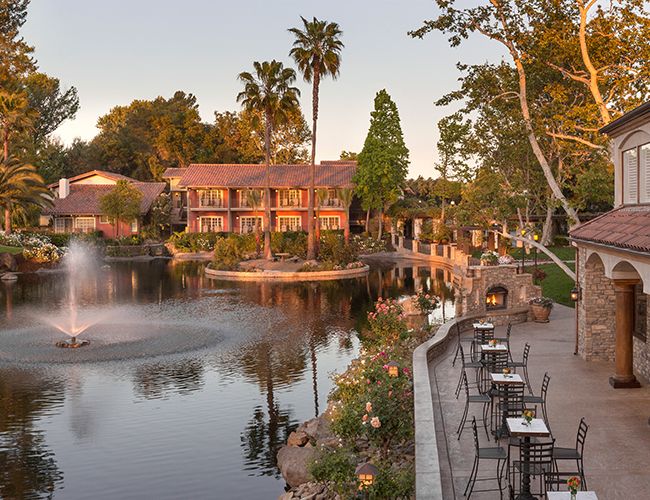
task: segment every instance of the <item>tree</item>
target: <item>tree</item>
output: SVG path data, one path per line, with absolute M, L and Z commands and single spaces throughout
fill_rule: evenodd
M 0 206 L 4 211 L 4 229 L 6 234 L 11 233 L 11 218 L 12 210 L 16 207 L 27 208 L 33 206 L 44 207 L 51 204 L 51 196 L 41 177 L 34 166 L 20 162 L 16 157 L 10 157 L 0 162 Z
M 156 199 L 152 205 L 150 212 L 149 228 L 155 237 L 160 237 L 161 234 L 170 228 L 171 222 L 172 203 L 171 196 L 167 193 L 161 193 Z
M 26 21 L 27 11 L 29 0 L 0 0 L 0 62 L 0 88 L 7 89 L 19 79 L 35 69 L 35 63 L 31 55 L 34 49 L 26 43 L 20 35 L 20 29 Z
M 248 189 L 243 192 L 248 205 L 252 208 L 253 212 L 257 212 L 263 201 L 263 197 L 259 190 L 252 189 Z M 256 250 L 258 257 L 260 253 L 260 238 L 259 223 L 259 219 L 257 216 L 255 219 L 255 228 Z
M 316 212 L 315 219 L 316 223 L 315 225 L 316 245 L 315 249 L 317 254 L 318 254 L 320 247 L 321 225 L 320 216 L 321 208 L 326 202 L 329 198 L 329 193 L 328 189 L 322 188 L 318 188 L 315 193 L 316 203 Z
M 371 114 L 370 128 L 364 143 L 364 147 L 358 157 L 359 166 L 355 175 L 356 190 L 362 201 L 362 206 L 365 210 L 378 209 L 379 229 L 378 239 L 382 238 L 382 224 L 383 212 L 387 206 L 397 200 L 405 181 L 408 170 L 409 158 L 409 152 L 404 142 L 397 107 L 385 89 L 377 93 L 374 103 L 374 110 Z
M 0 89 L 0 127 L 2 131 L 3 157 L 6 162 L 9 158 L 9 145 L 12 134 L 19 132 L 31 127 L 35 117 L 33 111 L 30 110 L 28 101 L 25 95 L 20 93 L 11 93 Z
M 442 118 L 438 123 L 440 136 L 437 145 L 439 160 L 434 166 L 435 170 L 440 174 L 441 216 L 441 223 L 445 224 L 445 209 L 447 200 L 451 194 L 451 187 L 447 181 L 457 179 L 468 181 L 472 177 L 471 169 L 468 164 L 469 154 L 467 147 L 467 141 L 469 137 L 471 126 L 469 121 L 464 121 L 460 112 L 455 114 Z
M 274 60 L 262 62 L 253 62 L 255 73 L 243 72 L 239 74 L 239 79 L 244 85 L 244 90 L 237 95 L 237 100 L 246 110 L 259 112 L 263 119 L 265 135 L 265 156 L 266 172 L 264 201 L 265 209 L 264 240 L 264 257 L 268 260 L 272 259 L 270 234 L 271 218 L 270 170 L 272 133 L 276 124 L 286 123 L 289 115 L 299 109 L 299 101 L 300 91 L 291 85 L 296 79 L 295 71 L 290 68 L 285 68 L 281 62 Z
M 349 244 L 350 228 L 350 207 L 352 203 L 354 194 L 354 190 L 351 188 L 342 188 L 337 190 L 337 196 L 343 205 L 345 210 L 346 216 L 346 223 L 344 227 L 344 238 L 346 245 Z
M 340 155 L 340 160 L 349 161 L 357 161 L 358 154 L 355 152 L 347 151 L 343 150 Z
M 142 194 L 131 182 L 124 180 L 118 180 L 114 188 L 106 194 L 100 198 L 100 209 L 104 215 L 106 215 L 114 226 L 116 236 L 120 237 L 119 224 L 121 222 L 128 224 L 139 218 L 141 211 Z
M 306 82 L 312 83 L 312 144 L 310 174 L 309 199 L 307 222 L 308 228 L 308 244 L 307 259 L 315 258 L 316 240 L 313 221 L 315 197 L 315 168 L 317 125 L 319 106 L 319 90 L 321 77 L 331 76 L 334 80 L 338 77 L 341 63 L 340 54 L 344 46 L 340 39 L 342 32 L 337 23 L 318 20 L 315 16 L 312 21 L 308 21 L 302 16 L 303 29 L 293 28 L 288 30 L 296 37 L 289 55 L 294 59 Z M 321 221 L 316 221 L 317 228 Z

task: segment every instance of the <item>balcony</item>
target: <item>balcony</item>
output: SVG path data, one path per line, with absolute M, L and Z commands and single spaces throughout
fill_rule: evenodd
M 336 198 L 330 198 L 323 200 L 320 205 L 320 207 L 325 208 L 343 208 L 344 206 L 342 201 Z
M 282 199 L 282 197 L 279 201 L 279 207 L 282 208 L 298 208 L 302 207 L 301 200 L 299 199 Z

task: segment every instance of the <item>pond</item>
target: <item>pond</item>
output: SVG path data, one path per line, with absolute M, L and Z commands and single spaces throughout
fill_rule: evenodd
M 434 311 L 433 321 L 453 316 L 454 308 L 449 272 L 400 261 L 374 261 L 367 277 L 351 280 L 310 283 L 242 283 L 218 281 L 205 277 L 201 263 L 156 260 L 149 262 L 115 263 L 99 268 L 94 278 L 80 286 L 79 308 L 96 323 L 81 335 L 92 343 L 84 349 L 56 349 L 53 343 L 65 336 L 48 324 L 66 308 L 66 278 L 60 273 L 22 274 L 16 283 L 0 282 L 0 498 L 126 499 L 147 496 L 157 499 L 202 498 L 278 498 L 285 485 L 275 466 L 275 454 L 295 426 L 323 410 L 331 387 L 330 373 L 343 370 L 358 351 L 357 331 L 364 327 L 366 315 L 378 296 L 400 296 L 422 286 L 446 297 L 445 306 Z

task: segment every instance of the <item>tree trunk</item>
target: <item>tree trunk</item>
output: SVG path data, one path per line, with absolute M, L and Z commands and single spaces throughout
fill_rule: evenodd
M 366 218 L 366 224 L 365 229 L 368 234 L 369 236 L 370 234 L 370 225 L 369 227 L 370 221 L 370 209 L 367 209 Z
M 309 199 L 307 219 L 308 233 L 308 238 L 307 259 L 311 260 L 317 257 L 317 245 L 314 222 L 315 190 L 315 164 L 316 144 L 317 126 L 319 99 L 318 100 L 320 77 L 320 73 L 318 67 L 314 67 L 312 94 L 312 144 L 310 174 L 310 184 L 308 197 Z
M 271 205 L 270 182 L 270 151 L 271 129 L 271 118 L 269 110 L 265 114 L 265 153 L 266 171 L 264 205 L 265 209 L 264 216 L 264 258 L 267 260 L 272 260 L 271 241 L 270 229 L 271 221 Z
M 314 244 L 315 254 L 317 254 L 319 250 L 320 244 L 321 231 L 320 222 L 320 204 L 317 200 L 316 215 L 314 220 L 315 232 Z
M 9 135 L 8 126 L 5 124 L 3 136 L 3 148 L 5 167 L 7 163 L 9 156 Z M 6 234 L 11 234 L 11 217 L 10 210 L 7 205 L 4 209 L 4 230 Z
M 346 222 L 344 228 L 344 240 L 346 245 L 350 244 L 349 243 L 350 233 L 350 223 L 349 216 L 350 212 L 349 210 L 349 206 L 347 206 L 346 209 Z
M 383 221 L 383 207 L 379 209 L 378 218 L 378 226 L 379 224 L 378 231 L 378 236 L 376 240 L 381 241 L 382 237 Z
M 511 41 L 507 39 L 497 39 L 507 48 L 511 56 L 516 67 L 519 79 L 519 98 L 522 115 L 527 133 L 528 139 L 534 154 L 539 163 L 548 184 L 555 198 L 559 200 L 569 219 L 569 226 L 572 227 L 579 224 L 580 222 L 577 212 L 569 203 L 557 182 L 554 176 L 550 166 L 538 142 L 532 123 L 527 98 L 527 83 L 525 70 L 520 56 L 517 50 Z M 500 17 L 500 22 L 504 31 L 508 32 L 508 27 L 502 17 Z M 491 0 L 496 9 L 501 13 L 501 8 L 495 0 Z
M 4 210 L 4 230 L 6 234 L 11 234 L 11 215 L 10 210 L 7 206 Z
M 552 218 L 554 210 L 553 202 L 553 198 L 551 195 L 548 200 L 546 216 L 542 231 L 541 245 L 548 246 L 551 244 L 552 236 Z

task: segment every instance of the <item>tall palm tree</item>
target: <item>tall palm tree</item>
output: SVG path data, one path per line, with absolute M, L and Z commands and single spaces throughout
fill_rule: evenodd
M 315 248 L 317 252 L 319 250 L 320 240 L 320 234 L 321 230 L 320 217 L 321 208 L 329 198 L 329 193 L 328 189 L 322 188 L 316 189 L 316 195 L 315 197 L 316 201 L 315 236 Z
M 349 218 L 350 214 L 350 207 L 353 199 L 354 191 L 352 188 L 342 188 L 337 190 L 337 196 L 343 205 L 345 209 L 346 216 L 346 220 L 344 228 L 344 233 L 345 245 L 349 244 L 350 228 L 350 222 Z
M 304 29 L 294 28 L 288 29 L 295 37 L 290 55 L 295 61 L 305 81 L 312 84 L 312 143 L 308 213 L 308 259 L 315 258 L 316 241 L 313 222 L 315 197 L 315 167 L 317 124 L 319 105 L 319 85 L 322 77 L 330 76 L 335 80 L 339 74 L 341 60 L 340 53 L 344 46 L 340 39 L 342 33 L 338 24 L 333 22 L 321 21 L 314 17 L 312 21 L 308 21 L 303 17 L 301 17 Z
M 248 205 L 253 209 L 253 213 L 256 213 L 262 203 L 263 197 L 259 190 L 255 189 L 247 189 L 244 193 L 244 195 Z M 257 255 L 259 258 L 260 248 L 260 240 L 259 223 L 259 219 L 256 215 L 255 220 L 255 228 L 256 250 Z
M 50 192 L 44 183 L 43 179 L 37 172 L 36 168 L 32 165 L 21 163 L 16 158 L 11 157 L 0 162 L 0 206 L 4 211 L 4 229 L 6 233 L 11 233 L 11 213 L 14 207 L 38 206 L 44 207 L 52 203 Z
M 239 73 L 239 79 L 244 85 L 244 90 L 237 95 L 237 99 L 247 111 L 260 111 L 264 119 L 265 137 L 265 153 L 266 175 L 264 200 L 265 212 L 264 235 L 264 258 L 268 260 L 272 259 L 270 234 L 271 220 L 270 167 L 271 156 L 270 152 L 272 135 L 274 126 L 286 122 L 290 114 L 299 108 L 299 102 L 300 90 L 290 85 L 296 80 L 296 72 L 290 68 L 285 68 L 281 62 L 273 61 L 254 62 L 254 74 L 247 72 Z
M 8 162 L 9 156 L 9 144 L 10 138 L 13 133 L 30 127 L 35 119 L 36 112 L 29 107 L 29 102 L 27 98 L 24 94 L 16 93 L 11 93 L 4 90 L 0 90 L 0 127 L 2 135 L 3 153 L 3 159 Z

